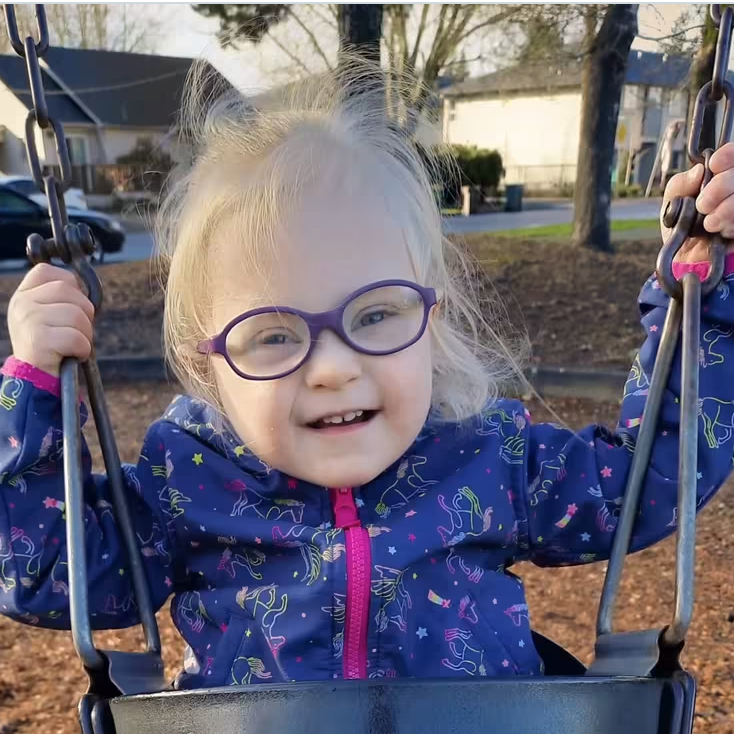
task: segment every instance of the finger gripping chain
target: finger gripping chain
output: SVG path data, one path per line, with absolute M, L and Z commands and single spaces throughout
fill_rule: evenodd
M 663 217 L 664 224 L 670 228 L 672 222 L 672 231 L 664 243 L 659 253 L 656 265 L 656 275 L 662 288 L 669 296 L 680 300 L 683 295 L 682 286 L 673 274 L 673 265 L 675 257 L 688 239 L 698 216 L 695 200 L 691 197 L 673 199 L 669 204 Z M 711 235 L 708 244 L 708 253 L 710 265 L 709 272 L 701 285 L 702 295 L 707 295 L 717 287 L 723 277 L 725 262 L 726 245 L 721 235 Z
M 704 164 L 704 174 L 701 191 L 707 186 L 713 177 L 710 165 L 711 155 L 730 140 L 734 127 L 734 87 L 726 78 L 729 64 L 734 12 L 730 6 L 722 11 L 720 4 L 711 4 L 710 9 L 711 18 L 718 31 L 713 77 L 701 87 L 695 100 L 687 146 L 690 162 Z M 673 275 L 672 267 L 675 256 L 681 249 L 689 237 L 705 237 L 709 238 L 708 253 L 711 266 L 700 291 L 704 297 L 715 288 L 723 276 L 727 241 L 720 234 L 712 235 L 705 230 L 704 224 L 705 214 L 696 211 L 695 199 L 690 197 L 690 202 L 676 198 L 669 202 L 662 218 L 664 226 L 672 230 L 663 245 L 657 261 L 657 276 L 662 287 L 673 298 L 682 299 L 683 288 Z M 715 148 L 703 148 L 701 139 L 704 131 L 704 118 L 707 109 L 718 103 L 722 98 L 725 103 L 720 133 Z

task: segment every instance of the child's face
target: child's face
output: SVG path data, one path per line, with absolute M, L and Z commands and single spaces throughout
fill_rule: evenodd
M 267 464 L 291 476 L 328 487 L 361 485 L 369 482 L 400 457 L 414 441 L 425 422 L 431 403 L 432 372 L 430 335 L 428 329 L 414 345 L 394 354 L 382 356 L 363 355 L 349 347 L 332 330 L 323 331 L 308 361 L 293 373 L 277 380 L 255 381 L 240 378 L 220 356 L 212 357 L 218 388 L 226 414 L 242 441 Z M 333 309 L 358 288 L 386 279 L 416 280 L 400 230 L 390 221 L 383 206 L 364 198 L 341 201 L 308 195 L 299 211 L 290 217 L 278 247 L 277 261 L 265 263 L 266 281 L 246 274 L 237 265 L 243 245 L 225 226 L 216 242 L 218 290 L 211 333 L 218 333 L 231 319 L 250 309 L 267 305 L 288 306 L 313 313 Z M 308 424 L 322 417 L 359 411 L 377 411 L 370 421 L 341 430 L 312 428 Z

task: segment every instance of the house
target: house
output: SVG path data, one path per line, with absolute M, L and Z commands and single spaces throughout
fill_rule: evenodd
M 92 185 L 92 167 L 112 164 L 134 148 L 139 139 L 144 138 L 164 147 L 180 103 L 183 86 L 193 59 L 108 51 L 51 47 L 41 61 L 43 81 L 50 115 L 62 122 L 76 178 L 81 170 L 85 174 L 79 182 L 87 191 Z M 24 125 L 31 104 L 25 60 L 13 54 L 0 56 L 0 172 L 7 174 L 27 174 L 29 170 L 26 159 Z M 36 130 L 37 149 L 44 165 L 54 165 L 57 161 L 52 131 Z
M 570 59 L 567 63 L 508 68 L 486 76 L 470 79 L 444 90 L 443 133 L 445 142 L 457 144 L 473 144 L 481 148 L 496 149 L 502 154 L 508 183 L 524 183 L 530 188 L 562 188 L 575 182 L 581 113 L 581 63 Z M 617 160 L 622 178 L 631 173 L 630 182 L 645 185 L 653 167 L 657 144 L 669 121 L 687 118 L 689 96 L 686 82 L 690 67 L 689 58 L 633 50 L 630 54 L 622 96 L 617 139 Z M 682 134 L 675 143 L 677 166 L 682 166 L 685 141 Z M 633 153 L 634 167 L 627 171 L 629 153 Z

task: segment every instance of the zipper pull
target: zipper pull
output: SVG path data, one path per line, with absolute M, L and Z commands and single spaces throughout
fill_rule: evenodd
M 331 490 L 331 497 L 334 514 L 337 527 L 343 528 L 347 528 L 360 526 L 360 522 L 355 501 L 350 487 L 346 487 Z

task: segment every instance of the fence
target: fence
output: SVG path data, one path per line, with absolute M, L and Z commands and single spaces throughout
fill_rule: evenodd
M 560 191 L 573 185 L 576 177 L 576 164 L 562 164 L 560 165 L 542 165 L 518 166 L 506 165 L 504 180 L 506 184 L 523 184 L 528 190 L 546 190 L 551 191 L 556 190 Z

